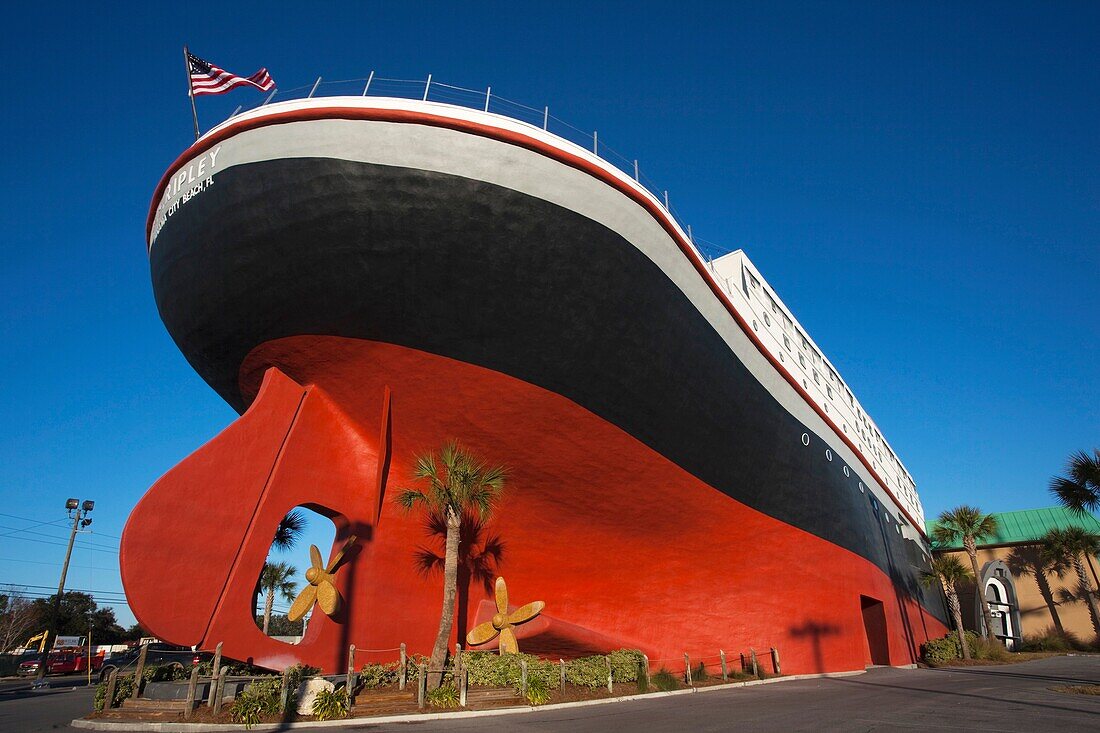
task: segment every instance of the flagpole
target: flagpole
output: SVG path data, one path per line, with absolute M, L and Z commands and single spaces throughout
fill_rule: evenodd
M 188 95 L 190 100 L 193 116 L 195 139 L 198 140 L 200 136 L 200 130 L 198 120 L 191 79 L 191 71 L 188 50 L 185 44 L 183 48 L 183 53 L 185 64 L 185 70 L 188 82 Z

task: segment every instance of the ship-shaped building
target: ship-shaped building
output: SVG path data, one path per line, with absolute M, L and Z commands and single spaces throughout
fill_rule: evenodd
M 170 166 L 156 190 L 146 228 L 155 301 L 167 329 L 192 366 L 242 417 L 158 480 L 131 514 L 121 547 L 122 578 L 135 615 L 147 630 L 175 643 L 211 648 L 224 641 L 226 655 L 277 668 L 298 660 L 338 670 L 351 643 L 361 650 L 428 652 L 439 621 L 439 578 L 418 571 L 413 552 L 432 540 L 392 499 L 411 483 L 414 457 L 453 438 L 491 463 L 509 466 L 508 491 L 492 522 L 465 539 L 468 558 L 479 553 L 489 534 L 505 547 L 492 570 L 506 577 L 513 598 L 546 600 L 544 615 L 519 630 L 523 651 L 565 657 L 626 647 L 642 649 L 654 661 L 714 657 L 719 650 L 780 649 L 786 674 L 914 663 L 922 642 L 947 631 L 941 597 L 918 582 L 929 557 L 922 510 L 911 477 L 848 385 L 743 252 L 705 259 L 659 197 L 593 151 L 509 116 L 419 99 L 346 96 L 273 103 L 233 117 L 202 136 Z M 315 613 L 300 645 L 264 638 L 253 622 L 255 584 L 280 518 L 304 505 L 334 520 L 337 546 L 353 534 L 358 541 L 337 580 L 346 606 L 331 618 Z M 460 590 L 456 642 L 492 609 L 490 590 L 469 575 Z

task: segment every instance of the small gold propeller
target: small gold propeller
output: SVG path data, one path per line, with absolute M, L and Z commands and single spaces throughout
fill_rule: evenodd
M 526 604 L 509 613 L 508 592 L 503 576 L 496 579 L 495 596 L 497 612 L 492 619 L 473 628 L 467 635 L 467 643 L 472 646 L 483 645 L 500 635 L 499 648 L 500 654 L 519 653 L 518 641 L 513 630 L 514 626 L 522 624 L 534 618 L 544 609 L 545 604 L 542 600 Z
M 342 600 L 340 595 L 334 584 L 334 574 L 348 549 L 357 541 L 356 536 L 351 535 L 329 561 L 327 568 L 323 566 L 320 551 L 314 544 L 310 546 L 311 567 L 304 573 L 308 584 L 296 598 L 288 612 L 288 620 L 295 622 L 303 618 L 313 605 L 316 602 L 324 613 L 331 617 L 339 610 Z

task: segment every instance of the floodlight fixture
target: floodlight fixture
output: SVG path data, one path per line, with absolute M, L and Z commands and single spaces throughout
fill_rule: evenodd
M 94 506 L 94 501 L 90 500 L 85 500 L 82 505 L 83 512 L 89 512 L 93 510 Z
M 75 498 L 69 498 L 66 502 L 66 510 L 72 510 L 77 509 L 79 505 L 79 500 Z

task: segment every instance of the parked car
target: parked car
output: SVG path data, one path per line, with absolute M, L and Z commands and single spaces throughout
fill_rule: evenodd
M 145 663 L 147 667 L 169 665 L 175 664 L 186 669 L 212 659 L 212 655 L 205 652 L 196 652 L 189 648 L 158 642 L 149 644 Z M 135 671 L 140 654 L 140 647 L 136 647 L 128 651 L 114 654 L 104 662 L 100 674 L 100 680 L 106 679 L 114 670 L 118 670 L 121 675 Z
M 70 674 L 87 672 L 89 660 L 87 649 L 69 648 L 52 651 L 47 656 L 46 665 L 46 674 Z M 34 676 L 38 674 L 40 661 L 37 654 L 33 658 L 20 663 L 18 674 L 22 676 Z M 104 660 L 101 655 L 93 655 L 91 659 L 92 671 L 98 671 L 103 666 Z

